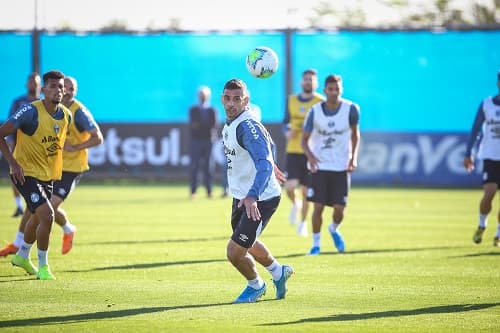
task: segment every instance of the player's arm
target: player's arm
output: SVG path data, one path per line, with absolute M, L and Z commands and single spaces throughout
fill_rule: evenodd
M 101 131 L 99 127 L 93 118 L 89 111 L 82 109 L 78 109 L 73 116 L 73 120 L 77 129 L 81 132 L 87 131 L 91 136 L 87 140 L 74 145 L 67 143 L 64 148 L 67 151 L 74 151 L 86 149 L 92 147 L 99 145 L 103 143 L 103 136 Z
M 291 129 L 290 124 L 290 118 L 291 118 L 289 110 L 289 100 L 288 98 L 286 104 L 285 108 L 284 117 L 282 124 L 282 131 L 284 135 L 287 139 L 288 141 L 288 134 Z
M 351 147 L 351 151 L 352 155 L 349 163 L 347 171 L 350 172 L 354 171 L 357 167 L 357 163 L 359 147 L 360 140 L 359 119 L 359 108 L 356 104 L 352 104 L 350 109 L 349 120 L 351 131 L 351 141 L 350 139 Z
M 465 169 L 469 172 L 474 169 L 474 160 L 472 154 L 472 149 L 474 145 L 477 141 L 481 134 L 482 126 L 485 120 L 485 116 L 483 110 L 483 103 L 481 102 L 476 113 L 476 115 L 467 141 L 465 154 L 463 164 Z
M 35 132 L 38 121 L 37 118 L 37 113 L 34 107 L 28 105 L 22 107 L 11 115 L 7 121 L 0 126 L 0 150 L 7 161 L 10 167 L 14 182 L 19 182 L 23 184 L 25 180 L 24 176 L 24 172 L 21 166 L 17 163 L 6 142 L 5 137 L 9 135 L 15 135 L 18 129 L 23 130 L 26 134 L 31 135 Z
M 247 150 L 254 163 L 256 170 L 256 174 L 252 185 L 245 198 L 240 201 L 239 206 L 245 206 L 248 217 L 255 221 L 259 221 L 261 216 L 256 203 L 260 196 L 263 192 L 273 173 L 274 165 L 272 158 L 271 144 L 266 135 L 262 130 L 258 123 L 252 120 L 247 120 L 239 124 L 237 130 L 237 136 L 238 142 L 243 148 Z
M 302 135 L 301 140 L 301 145 L 305 155 L 306 155 L 310 168 L 311 172 L 316 172 L 318 168 L 318 163 L 319 161 L 310 149 L 308 143 L 311 133 L 313 129 L 314 119 L 314 113 L 312 108 L 307 114 L 304 122 Z
M 13 122 L 9 120 L 5 121 L 0 127 L 0 150 L 10 166 L 17 163 L 14 158 L 9 147 L 6 142 L 5 137 L 9 136 L 10 135 L 15 135 L 17 129 L 15 127 Z

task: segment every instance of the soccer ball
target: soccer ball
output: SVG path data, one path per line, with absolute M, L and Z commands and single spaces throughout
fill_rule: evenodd
M 254 76 L 258 78 L 268 78 L 274 74 L 277 71 L 279 62 L 277 55 L 274 50 L 268 47 L 264 46 L 260 46 L 251 50 L 248 54 L 246 58 L 246 66 L 248 71 Z

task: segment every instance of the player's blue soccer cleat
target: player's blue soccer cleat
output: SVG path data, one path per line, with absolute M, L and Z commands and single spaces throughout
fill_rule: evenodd
M 316 246 L 314 247 L 312 247 L 308 253 L 308 255 L 312 256 L 319 255 L 320 253 L 320 247 Z
M 283 264 L 282 269 L 282 275 L 280 279 L 276 281 L 274 279 L 273 281 L 276 291 L 276 299 L 284 299 L 287 291 L 286 286 L 287 279 L 288 280 L 294 272 L 293 268 L 289 266 Z
M 247 286 L 234 302 L 235 303 L 250 303 L 258 301 L 261 296 L 265 295 L 266 289 L 266 285 L 264 284 L 262 288 L 258 289 L 255 289 L 249 286 Z
M 335 246 L 338 251 L 338 252 L 343 253 L 345 249 L 345 244 L 342 236 L 338 230 L 337 229 L 334 233 L 330 232 L 332 238 Z

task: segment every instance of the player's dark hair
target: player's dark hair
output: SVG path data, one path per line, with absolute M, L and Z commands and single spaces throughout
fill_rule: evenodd
M 342 81 L 342 77 L 338 75 L 332 74 L 330 75 L 328 75 L 325 80 L 325 88 L 328 84 L 329 83 L 336 83 L 340 84 Z
M 55 70 L 51 70 L 53 71 L 46 72 L 43 76 L 43 81 L 44 85 L 46 84 L 48 80 L 53 79 L 57 80 L 64 79 L 65 77 L 65 76 L 61 71 Z
M 497 74 L 497 78 L 500 82 L 500 69 Z
M 248 91 L 248 90 L 246 85 L 244 81 L 235 78 L 235 79 L 228 80 L 224 86 L 224 90 L 232 90 L 241 89 L 246 96 Z
M 303 77 L 308 74 L 310 74 L 316 76 L 317 76 L 317 71 L 314 69 L 310 68 L 305 70 L 304 70 L 302 74 L 302 78 Z

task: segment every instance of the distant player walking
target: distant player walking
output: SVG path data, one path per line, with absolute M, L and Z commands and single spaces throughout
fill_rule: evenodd
M 333 207 L 332 222 L 328 228 L 338 252 L 344 252 L 345 248 L 344 240 L 338 229 L 344 217 L 344 213 L 350 187 L 350 173 L 356 169 L 360 138 L 359 123 L 359 105 L 341 97 L 343 91 L 342 78 L 337 75 L 330 75 L 325 79 L 324 90 L 326 101 L 315 104 L 306 116 L 302 139 L 302 146 L 307 157 L 310 174 L 310 181 L 307 193 L 307 199 L 314 203 L 312 216 L 313 234 L 313 244 L 308 255 L 318 255 L 320 251 L 320 236 L 324 206 Z
M 470 172 L 474 167 L 474 159 L 472 155 L 472 149 L 478 140 L 480 140 L 480 144 L 477 157 L 483 160 L 483 171 L 482 175 L 483 189 L 483 194 L 479 206 L 479 223 L 476 231 L 473 236 L 473 241 L 477 244 L 481 243 L 484 232 L 487 226 L 487 217 L 492 208 L 492 202 L 496 193 L 500 187 L 500 70 L 497 74 L 497 85 L 499 92 L 496 96 L 486 98 L 479 105 L 466 147 L 466 151 L 463 164 L 466 170 Z M 493 240 L 493 245 L 496 247 L 500 246 L 500 208 L 497 215 L 498 224 L 496 233 Z

